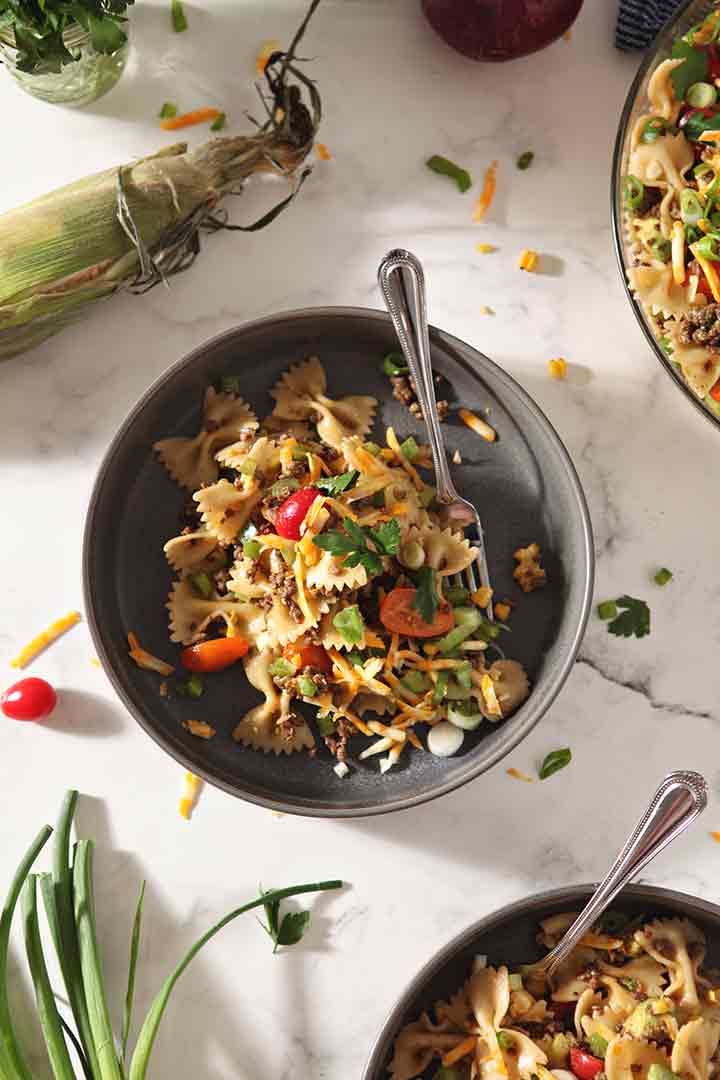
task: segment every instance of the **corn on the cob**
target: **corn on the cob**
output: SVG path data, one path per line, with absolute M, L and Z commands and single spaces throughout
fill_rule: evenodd
M 264 72 L 270 92 L 265 123 L 251 136 L 216 138 L 191 151 L 181 142 L 135 162 L 79 180 L 0 216 L 0 360 L 22 352 L 62 329 L 92 302 L 122 289 L 143 292 L 168 276 L 187 268 L 199 252 L 199 232 L 226 229 L 252 231 L 270 223 L 294 196 L 307 171 L 297 177 L 297 171 L 312 148 L 321 115 L 320 97 L 313 83 L 294 64 L 295 49 L 319 0 L 314 0 L 287 53 L 274 53 Z M 294 181 L 290 195 L 250 226 L 228 225 L 218 205 L 225 194 L 238 192 L 248 177 L 260 171 L 273 171 Z M 310 108 L 303 104 L 301 83 L 309 94 Z

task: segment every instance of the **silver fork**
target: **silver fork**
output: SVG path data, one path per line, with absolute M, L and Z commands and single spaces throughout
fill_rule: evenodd
M 606 876 L 598 886 L 584 908 L 554 948 L 538 962 L 531 965 L 532 970 L 550 978 L 559 965 L 565 960 L 626 884 L 634 877 L 661 851 L 687 828 L 707 806 L 707 783 L 700 774 L 690 771 L 676 771 L 668 774 L 660 784 L 647 809 L 636 825 Z
M 475 552 L 475 561 L 464 571 L 470 592 L 475 592 L 480 584 L 491 589 L 482 524 L 476 507 L 458 494 L 450 474 L 444 440 L 437 416 L 436 399 L 431 362 L 424 273 L 419 259 L 407 250 L 397 249 L 389 252 L 381 261 L 378 272 L 379 285 L 409 369 L 427 429 L 433 458 L 438 501 L 444 505 L 444 514 L 449 524 L 459 525 L 466 530 L 466 537 Z M 485 610 L 487 619 L 493 621 L 492 599 Z M 452 575 L 455 582 L 462 587 L 462 576 Z

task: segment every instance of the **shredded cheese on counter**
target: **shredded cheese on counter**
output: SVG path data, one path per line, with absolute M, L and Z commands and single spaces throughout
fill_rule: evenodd
M 506 769 L 507 775 L 519 780 L 529 783 L 533 783 L 534 781 L 532 777 L 528 776 L 517 769 L 513 767 Z
M 192 773 L 188 771 L 184 775 L 184 784 L 179 803 L 179 813 L 186 820 L 191 820 L 192 814 L 195 808 L 204 785 L 203 781 Z
M 72 611 L 65 616 L 55 621 L 46 629 L 29 642 L 11 662 L 13 668 L 24 668 L 38 655 L 58 638 L 78 623 L 81 619 L 80 612 Z
M 499 163 L 495 159 L 485 172 L 482 191 L 475 205 L 472 217 L 473 222 L 478 222 L 482 220 L 492 203 L 496 189 L 496 171 Z

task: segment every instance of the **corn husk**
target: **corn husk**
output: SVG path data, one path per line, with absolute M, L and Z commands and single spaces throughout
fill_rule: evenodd
M 87 306 L 120 290 L 145 291 L 173 274 L 188 268 L 199 254 L 201 234 L 222 229 L 249 231 L 267 226 L 292 199 L 309 170 L 300 168 L 312 148 L 320 120 L 320 99 L 314 85 L 293 63 L 295 48 L 319 0 L 314 1 L 288 52 L 275 54 L 264 72 L 269 93 L 261 95 L 268 118 L 251 136 L 214 138 L 193 151 L 181 142 L 132 163 L 113 168 L 62 187 L 0 217 L 0 360 L 32 348 L 79 316 Z M 258 221 L 248 226 L 230 225 L 219 205 L 225 194 L 239 192 L 248 178 L 259 172 L 282 174 L 291 183 L 290 194 Z M 310 109 L 303 102 L 303 88 L 309 95 Z

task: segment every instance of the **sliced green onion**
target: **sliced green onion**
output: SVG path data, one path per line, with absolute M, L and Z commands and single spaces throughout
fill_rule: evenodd
M 210 130 L 216 132 L 223 130 L 225 128 L 227 121 L 227 117 L 225 112 L 220 112 L 210 126 Z
M 643 143 L 650 144 L 657 140 L 659 136 L 664 135 L 667 129 L 667 125 L 665 120 L 659 117 L 656 117 L 649 120 L 643 129 L 640 138 Z
M 459 685 L 465 689 L 471 689 L 472 685 L 472 669 L 469 661 L 453 670 L 453 675 Z
M 711 235 L 705 235 L 693 245 L 693 254 L 698 255 L 710 261 L 720 261 L 720 252 L 717 247 L 718 238 Z
M 358 650 L 350 650 L 345 653 L 345 657 L 349 662 L 355 666 L 362 666 L 368 657 Z
M 279 496 L 284 494 L 288 494 L 292 491 L 299 489 L 300 485 L 298 480 L 294 477 L 289 476 L 287 477 L 282 477 L 273 484 L 270 489 L 270 494 L 274 496 Z
M 262 550 L 262 545 L 258 540 L 250 539 L 243 542 L 243 551 L 244 555 L 252 559 L 257 559 Z
M 616 617 L 618 612 L 617 603 L 614 601 L 601 602 L 597 607 L 597 613 L 599 618 L 604 621 L 610 620 Z
M 206 571 L 200 571 L 189 575 L 188 579 L 191 585 L 199 595 L 206 599 L 210 598 L 214 590 L 212 579 Z
M 407 374 L 409 369 L 406 364 L 404 356 L 398 352 L 391 352 L 386 355 L 382 362 L 382 369 L 385 374 L 390 377 L 394 377 Z M 365 443 L 366 448 L 376 445 Z M 378 446 L 377 450 L 378 454 L 380 449 Z
M 654 578 L 655 583 L 659 586 L 664 586 L 672 580 L 673 576 L 672 572 L 666 568 L 661 568 L 655 573 Z
M 598 1034 L 592 1034 L 589 1039 L 589 1043 L 592 1053 L 599 1058 L 604 1059 L 609 1045 L 607 1040 Z
M 469 590 L 463 587 L 457 586 L 446 586 L 443 591 L 445 598 L 453 607 L 466 604 L 469 598 Z
M 294 675 L 295 669 L 291 663 L 282 657 L 278 657 L 268 668 L 268 672 L 273 676 L 284 677 L 288 677 Z
M 685 238 L 687 246 L 690 246 L 698 241 L 704 234 L 696 227 L 688 225 L 684 225 Z
M 460 192 L 465 193 L 472 185 L 472 179 L 468 171 L 460 167 L 456 164 L 445 157 L 440 155 L 433 155 L 426 162 L 426 166 L 432 171 L 438 174 L 449 177 L 455 181 Z
M 415 461 L 419 453 L 419 448 L 418 444 L 413 436 L 408 436 L 400 445 L 400 449 L 404 457 L 410 462 Z
M 317 726 L 321 736 L 326 737 L 334 734 L 336 727 L 334 719 L 328 714 L 318 714 L 316 717 Z
M 398 554 L 398 558 L 401 564 L 411 570 L 417 570 L 421 568 L 425 561 L 425 552 L 422 546 L 418 541 L 410 540 L 401 547 Z
M 475 699 L 470 699 L 462 701 L 457 701 L 447 707 L 447 718 L 450 723 L 459 728 L 466 731 L 471 731 L 476 729 L 481 723 L 483 719 L 483 715 Z
M 287 565 L 291 565 L 294 563 L 296 554 L 295 549 L 295 544 L 291 542 L 286 544 L 280 549 L 283 558 Z
M 442 1066 L 439 1071 L 434 1074 L 433 1080 L 463 1080 L 462 1074 L 456 1069 L 454 1067 Z
M 697 193 L 693 189 L 686 188 L 681 191 L 680 198 L 681 217 L 684 223 L 692 226 L 696 225 L 704 217 L 704 208 L 698 197 Z
M 311 677 L 303 675 L 297 679 L 297 687 L 303 696 L 308 697 L 312 697 L 316 695 L 317 691 L 317 685 Z
M 257 469 L 257 460 L 249 458 L 235 467 L 242 475 L 253 476 Z
M 451 630 L 436 643 L 441 653 L 446 653 L 455 649 L 480 627 L 481 621 L 480 613 L 474 609 L 455 608 L 454 613 L 456 624 Z
M 427 484 L 418 494 L 418 498 L 421 506 L 425 509 L 429 508 L 435 499 L 437 494 L 435 488 Z
M 197 673 L 192 673 L 185 685 L 185 690 L 190 697 L 197 698 L 201 697 L 204 691 L 203 683 L 200 677 Z
M 177 104 L 170 102 L 164 102 L 158 115 L 162 119 L 167 119 L 175 117 L 177 115 L 178 109 Z
M 445 670 L 439 671 L 433 692 L 432 699 L 432 704 L 437 705 L 441 704 L 445 696 L 449 679 L 449 672 Z
M 400 680 L 403 686 L 410 692 L 418 695 L 426 692 L 430 687 L 430 681 L 426 675 L 422 672 L 417 670 L 410 670 Z
M 240 391 L 241 377 L 238 375 L 224 375 L 220 381 L 222 393 L 239 395 Z
M 373 456 L 376 457 L 381 453 L 381 447 L 377 444 L 373 442 L 364 442 L 364 449 Z
M 332 620 L 334 626 L 339 632 L 347 643 L 351 645 L 358 644 L 364 640 L 365 624 L 357 604 L 346 607 L 336 614 Z
M 642 205 L 645 195 L 645 188 L 641 181 L 631 174 L 629 174 L 624 177 L 622 184 L 623 197 L 627 208 L 633 210 L 637 209 Z
M 514 1040 L 510 1034 L 502 1030 L 497 1032 L 497 1040 L 498 1044 L 502 1050 L 510 1050 L 514 1045 Z
M 182 0 L 171 0 L 171 18 L 173 30 L 177 33 L 187 31 L 188 25 L 183 6 Z
M 657 237 L 649 242 L 648 247 L 658 260 L 665 263 L 669 262 L 671 258 L 671 243 L 663 237 Z
M 527 170 L 531 165 L 534 159 L 534 151 L 524 151 L 518 158 L 516 162 L 517 168 L 522 171 Z
M 686 94 L 686 102 L 694 108 L 708 108 L 714 105 L 717 99 L 717 92 L 714 86 L 706 82 L 696 82 L 689 87 Z

